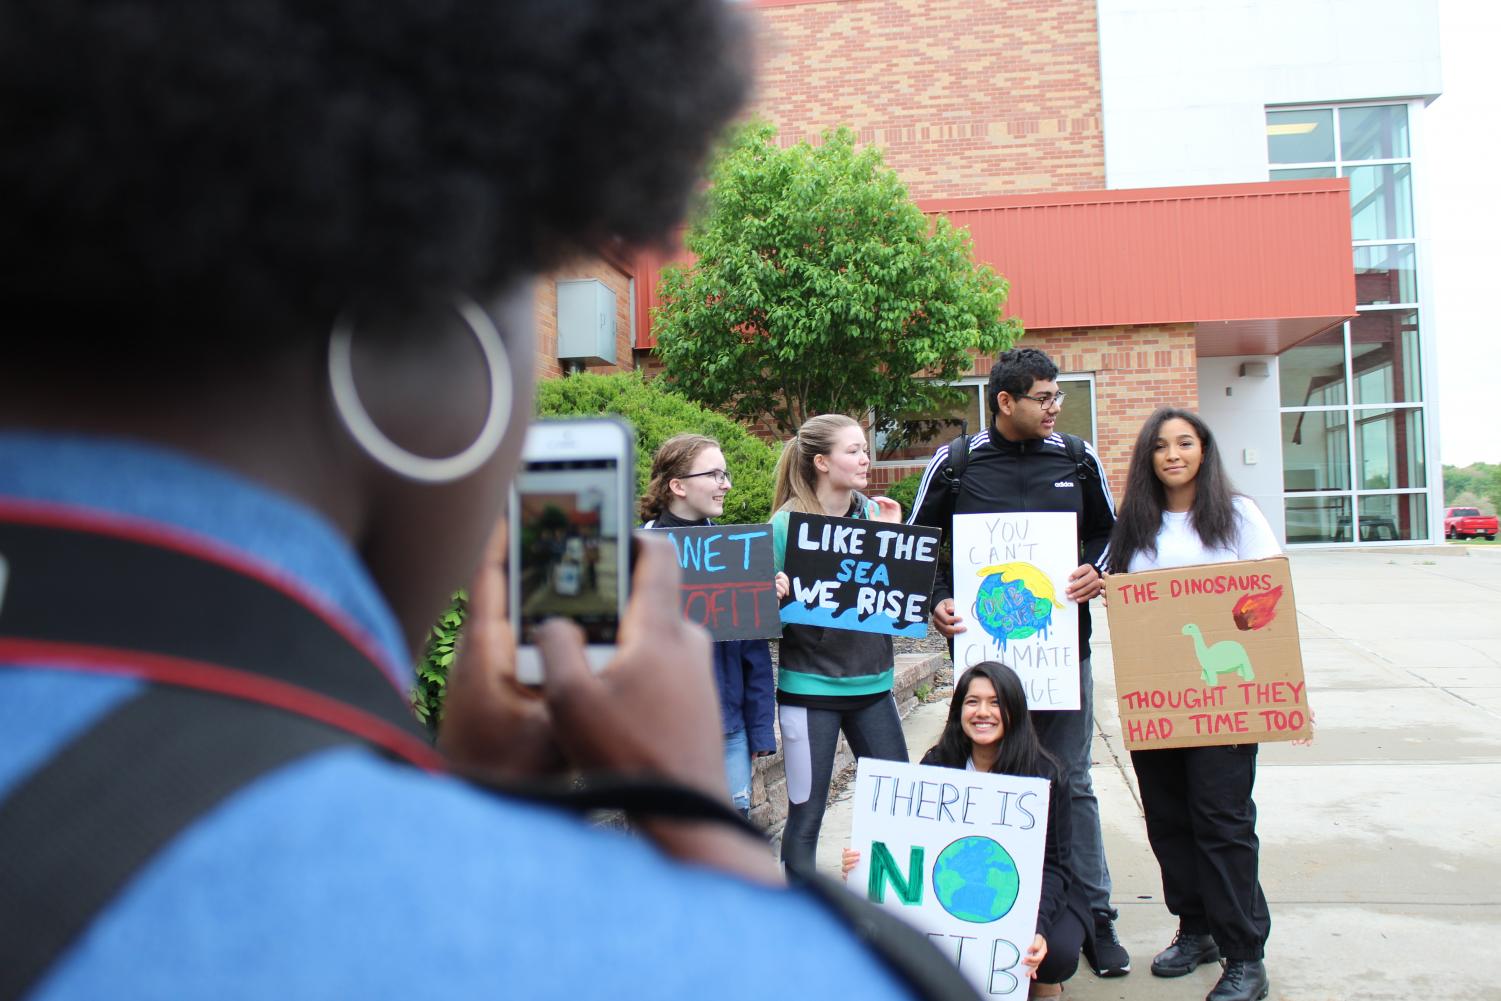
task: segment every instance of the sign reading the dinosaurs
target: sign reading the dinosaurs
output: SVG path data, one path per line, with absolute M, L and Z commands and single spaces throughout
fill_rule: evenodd
M 959 670 L 986 660 L 1001 662 L 1014 669 L 1026 687 L 1029 707 L 1035 710 L 1071 710 L 1080 709 L 1077 606 L 1066 597 L 1068 577 L 1079 565 L 1076 516 L 1069 513 L 957 514 L 953 520 L 953 575 L 956 613 L 965 620 L 966 631 L 955 637 L 954 660 Z
M 1264 560 L 1204 565 L 1107 577 L 1107 605 L 1121 722 L 1128 750 L 1251 743 L 1308 738 L 1312 731 L 1289 566 L 1285 556 Z
M 770 524 L 656 528 L 673 542 L 682 574 L 679 598 L 684 617 L 706 628 L 716 641 L 776 637 L 781 636 L 781 623 L 775 591 L 775 574 L 771 528 Z
M 781 607 L 781 622 L 916 637 L 925 637 L 941 532 L 933 529 L 868 520 L 839 518 L 792 513 L 788 522 L 784 566 L 791 588 Z
M 852 823 L 852 848 L 860 854 L 860 862 L 848 876 L 848 887 L 914 924 L 989 998 L 1027 998 L 1029 980 L 1020 961 L 1033 938 L 1039 904 L 1050 787 L 1046 780 L 861 758 L 858 763 Z

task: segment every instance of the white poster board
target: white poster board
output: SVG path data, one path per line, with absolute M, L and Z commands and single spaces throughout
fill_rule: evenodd
M 953 520 L 952 546 L 955 611 L 964 619 L 965 632 L 955 637 L 954 659 L 957 672 L 982 661 L 997 661 L 1013 669 L 1024 683 L 1030 710 L 1077 710 L 1081 707 L 1079 687 L 1078 607 L 1066 597 L 1069 576 L 1079 565 L 1076 515 L 1064 512 L 1033 513 L 956 515 Z
M 1049 782 L 1043 780 L 862 758 L 858 761 L 851 843 L 862 859 L 848 877 L 849 888 L 912 923 L 949 957 L 984 997 L 1026 999 L 1029 981 L 1021 961 L 1036 932 L 1049 803 Z

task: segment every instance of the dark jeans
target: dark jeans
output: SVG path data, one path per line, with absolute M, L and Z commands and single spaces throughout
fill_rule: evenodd
M 1270 928 L 1269 907 L 1259 882 L 1259 842 L 1255 832 L 1256 809 L 1252 798 L 1258 745 L 1235 745 L 1131 752 L 1143 804 L 1149 841 L 1161 868 L 1165 903 L 1188 934 L 1210 933 L 1224 956 L 1231 960 L 1261 960 Z
M 1076 711 L 1033 711 L 1030 715 L 1042 745 L 1056 757 L 1065 770 L 1072 828 L 1071 863 L 1075 879 L 1081 886 L 1092 912 L 1115 916 L 1110 903 L 1112 884 L 1104 850 L 1098 802 L 1093 790 L 1091 773 L 1092 743 L 1095 728 L 1093 717 L 1093 685 L 1091 659 L 1085 658 L 1080 665 L 1081 708 Z
M 788 812 L 783 834 L 781 854 L 784 863 L 810 873 L 814 870 L 817 844 L 828 795 L 839 733 L 842 729 L 857 759 L 866 757 L 905 762 L 909 761 L 901 721 L 893 698 L 889 696 L 861 710 L 850 712 L 782 705 L 779 710 L 788 796 Z
M 1062 983 L 1072 977 L 1077 970 L 1081 949 L 1087 933 L 1084 923 L 1074 911 L 1065 908 L 1055 921 L 1046 936 L 1047 954 L 1038 968 L 1037 981 L 1046 984 Z

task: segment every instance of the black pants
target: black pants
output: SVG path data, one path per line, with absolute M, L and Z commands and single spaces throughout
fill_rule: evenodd
M 1131 752 L 1144 808 L 1149 841 L 1161 869 L 1165 902 L 1187 934 L 1210 933 L 1227 960 L 1261 960 L 1270 928 L 1269 908 L 1258 879 L 1259 842 L 1255 832 L 1256 811 L 1253 798 L 1257 744 Z
M 1083 920 L 1071 909 L 1065 907 L 1046 934 L 1047 954 L 1037 970 L 1037 982 L 1047 984 L 1061 983 L 1072 977 L 1077 970 L 1080 953 L 1087 933 Z

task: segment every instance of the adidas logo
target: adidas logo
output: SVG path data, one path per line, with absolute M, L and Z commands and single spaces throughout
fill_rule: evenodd
M 1075 486 L 1074 481 L 1064 480 L 1062 481 L 1058 481 L 1054 483 L 1054 488 L 1071 488 Z

